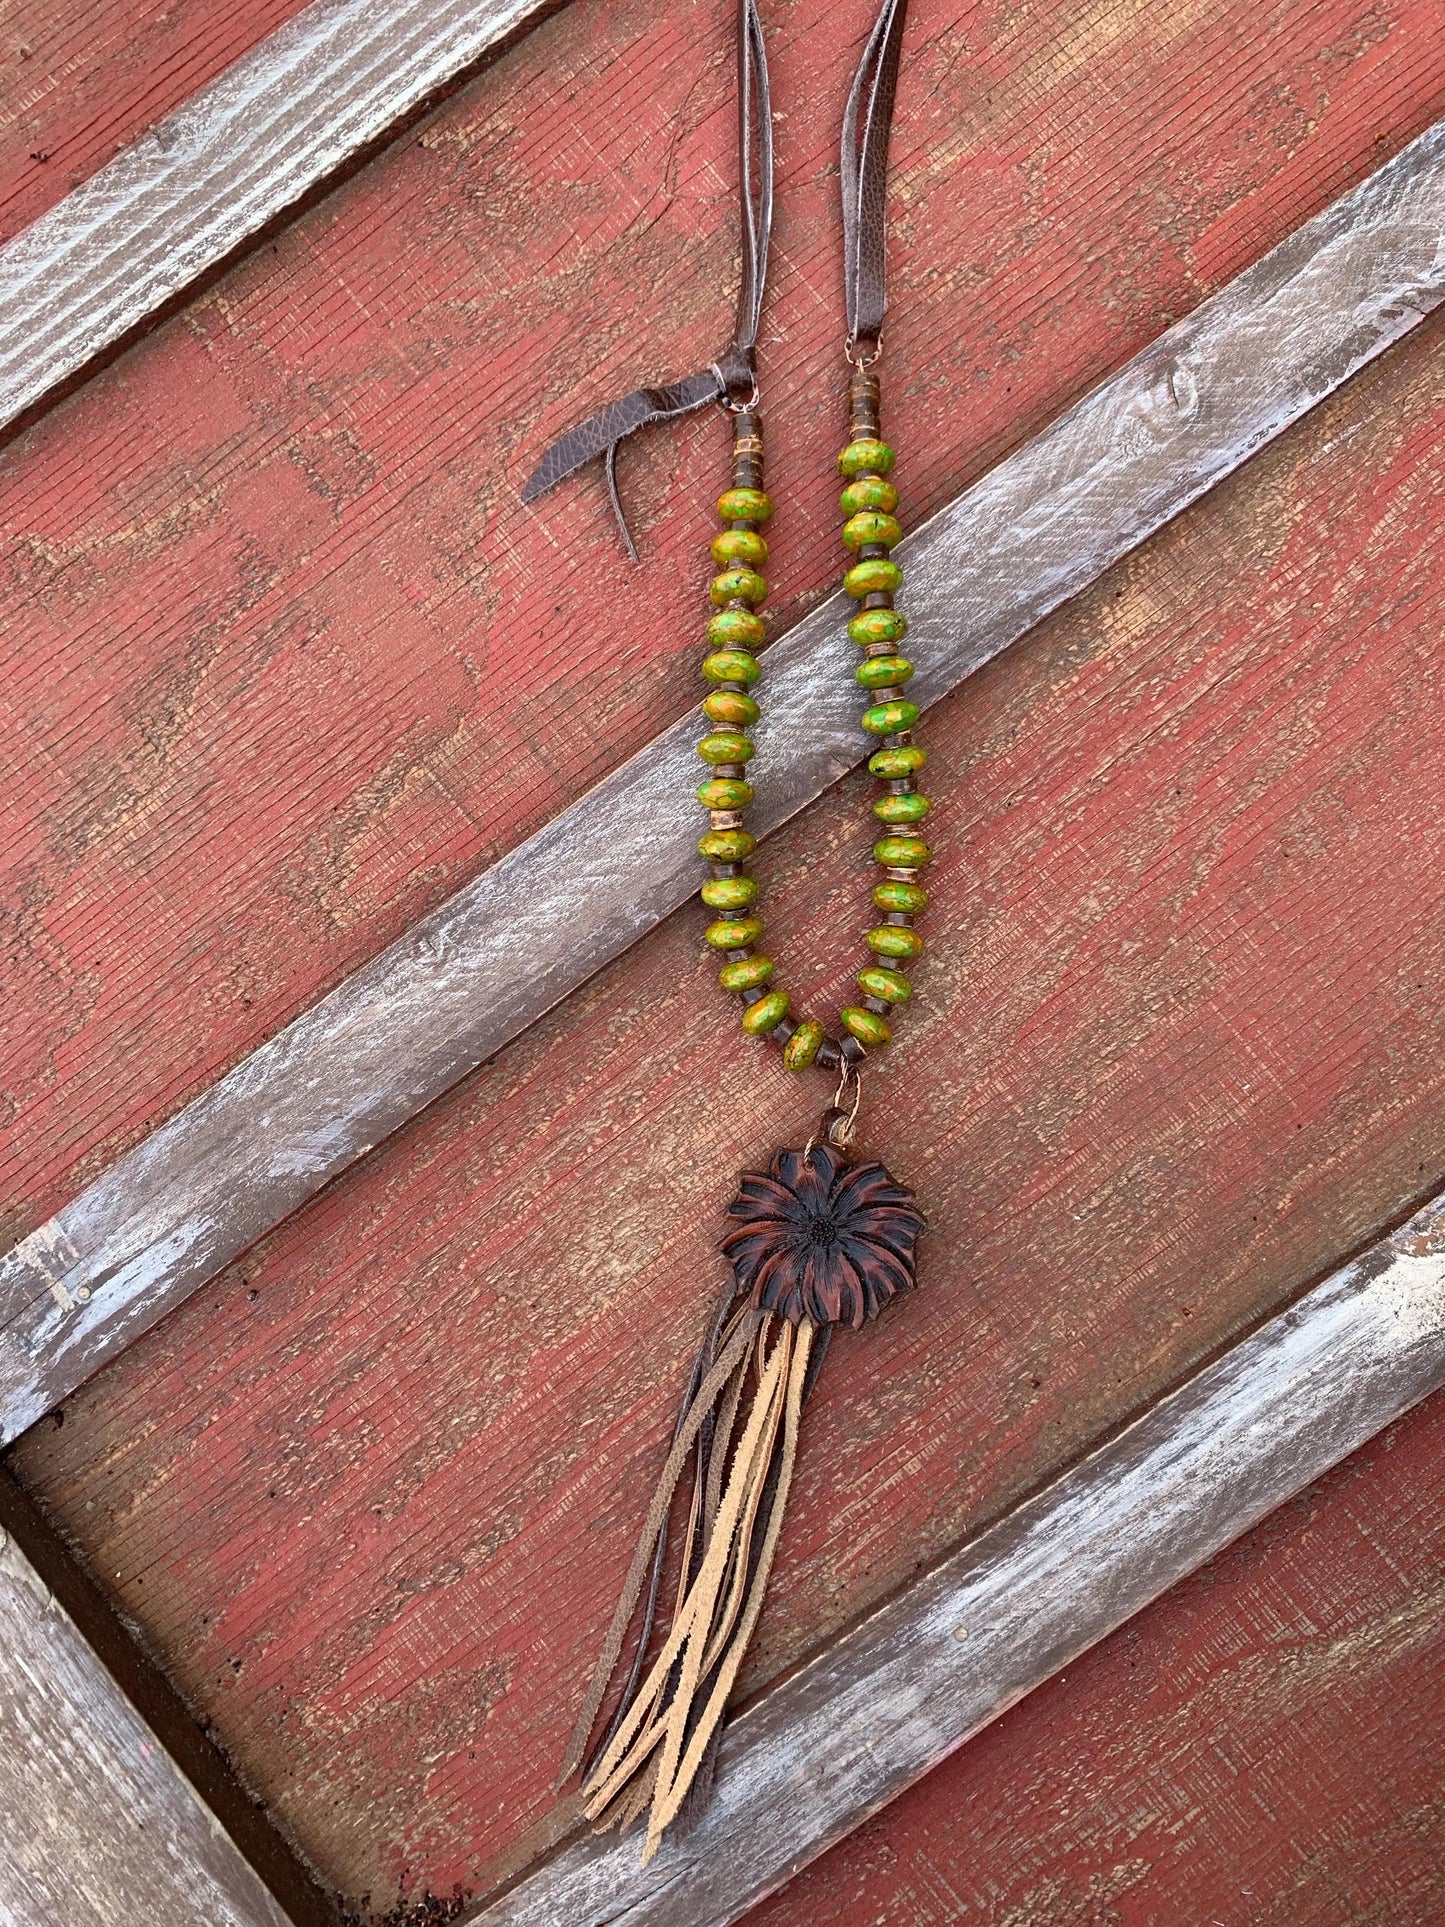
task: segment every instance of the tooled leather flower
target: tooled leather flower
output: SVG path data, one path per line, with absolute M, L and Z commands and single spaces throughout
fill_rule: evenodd
M 804 1317 L 819 1325 L 846 1323 L 856 1330 L 896 1294 L 914 1283 L 916 1239 L 925 1222 L 910 1193 L 896 1183 L 880 1163 L 851 1164 L 831 1145 L 823 1144 L 807 1152 L 779 1151 L 767 1174 L 746 1172 L 728 1214 L 740 1222 L 720 1243 L 732 1265 L 739 1290 L 748 1292 L 753 1303 L 798 1323 Z

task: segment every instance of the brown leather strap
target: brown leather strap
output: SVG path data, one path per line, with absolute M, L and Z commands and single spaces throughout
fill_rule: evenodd
M 887 160 L 907 0 L 884 0 L 853 82 L 845 112 L 841 154 L 841 179 L 844 240 L 845 300 L 849 359 L 865 363 L 876 356 L 886 306 L 885 252 Z
M 671 384 L 636 389 L 575 427 L 548 448 L 522 489 L 522 501 L 529 503 L 599 454 L 604 456 L 609 494 L 628 555 L 637 562 L 637 551 L 625 519 L 616 480 L 616 453 L 620 441 L 644 426 L 678 417 L 715 400 L 734 409 L 756 402 L 755 349 L 764 290 L 772 218 L 773 170 L 772 118 L 766 57 L 757 0 L 739 0 L 737 33 L 740 213 L 742 272 L 734 334 L 726 349 L 708 369 Z

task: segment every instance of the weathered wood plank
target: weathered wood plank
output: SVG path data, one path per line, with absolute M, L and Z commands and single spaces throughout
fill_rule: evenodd
M 292 1918 L 274 1899 L 97 1657 L 78 1627 L 10 1534 L 0 1527 L 0 1922 L 5 1927 L 110 1927 L 143 1920 L 147 1927 L 291 1927 Z
M 696 885 L 695 826 L 671 805 L 691 788 L 696 723 L 688 716 L 376 958 L 139 1146 L 0 1262 L 0 1438 L 12 1439 L 207 1278 L 678 906 Z M 1445 294 L 1445 122 L 1226 288 L 910 538 L 904 548 L 920 700 L 932 704 L 1412 328 Z M 758 729 L 761 829 L 787 821 L 862 758 L 841 597 L 832 597 L 768 651 L 764 720 Z
M 91 176 L 299 10 L 301 0 L 249 0 L 241 8 L 224 0 L 171 0 L 159 9 L 152 0 L 9 0 L 0 41 L 0 241 L 7 241 Z
M 93 175 L 0 251 L 0 425 L 12 421 L 146 320 L 455 78 L 547 9 L 537 0 L 317 0 L 154 127 L 143 140 Z
M 1058 1923 L 1178 1922 L 1337 1927 L 1343 1922 L 1434 1923 L 1445 1891 L 1445 1745 L 1439 1714 L 1445 1691 L 1445 1394 L 1438 1393 L 988 1729 L 747 1918 L 747 1927 L 931 1927 L 973 1919 L 1056 1927 Z
M 725 1927 L 1012 1705 L 1445 1381 L 1445 1199 L 1440 1199 L 1159 1404 L 1066 1476 L 827 1649 L 738 1718 L 722 1745 L 716 1794 L 701 1823 L 643 1867 L 636 1838 L 588 1835 L 471 1920 L 504 1927 Z

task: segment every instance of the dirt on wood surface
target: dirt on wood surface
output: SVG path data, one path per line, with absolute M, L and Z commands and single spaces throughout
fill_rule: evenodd
M 416 1900 L 399 1902 L 385 1914 L 371 1913 L 369 1895 L 356 1904 L 364 1911 L 343 1910 L 340 1927 L 444 1927 L 444 1923 L 458 1920 L 467 1907 L 469 1897 L 458 1889 L 449 1899 L 444 1899 L 428 1891 Z

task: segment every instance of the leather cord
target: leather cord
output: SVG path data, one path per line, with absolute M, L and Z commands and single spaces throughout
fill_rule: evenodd
M 739 198 L 742 274 L 733 339 L 709 368 L 671 384 L 638 388 L 571 429 L 548 448 L 523 487 L 521 500 L 529 504 L 597 455 L 603 455 L 609 495 L 626 550 L 635 564 L 639 557 L 623 511 L 616 476 L 617 447 L 626 437 L 649 424 L 675 419 L 713 401 L 736 410 L 753 404 L 757 397 L 755 350 L 765 284 L 773 201 L 773 129 L 766 55 L 757 0 L 739 0 L 737 41 L 739 150 Z
M 840 168 L 844 238 L 845 301 L 849 359 L 859 366 L 876 359 L 886 307 L 885 258 L 887 160 L 907 0 L 884 0 L 854 79 L 845 109 Z

